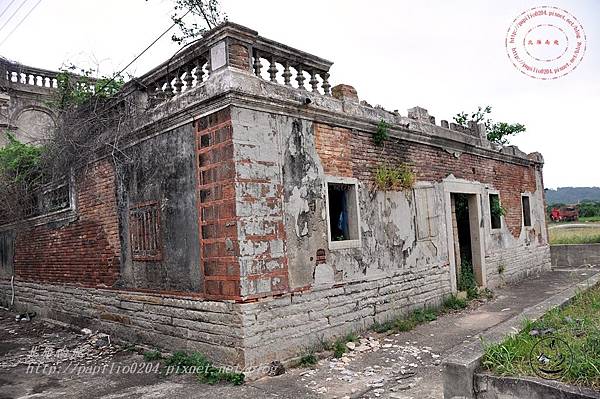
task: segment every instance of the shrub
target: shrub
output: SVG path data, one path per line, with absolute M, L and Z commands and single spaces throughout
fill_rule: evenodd
M 301 356 L 299 364 L 301 365 L 299 366 L 305 367 L 312 366 L 316 364 L 318 360 L 315 354 L 311 352 L 310 352 Z
M 154 350 L 152 351 L 148 351 L 144 352 L 143 356 L 146 361 L 154 361 L 159 360 L 163 358 L 161 352 Z
M 382 146 L 385 140 L 388 139 L 389 135 L 389 126 L 382 118 L 378 124 L 377 131 L 374 133 L 373 138 L 374 143 L 378 146 Z
M 458 286 L 458 291 L 466 291 L 469 299 L 473 299 L 478 297 L 478 290 L 473 271 L 473 267 L 471 263 L 467 261 L 463 260 L 461 263 L 461 269 L 459 277 Z
M 177 373 L 181 373 L 185 370 L 194 370 L 198 379 L 203 382 L 214 384 L 220 382 L 229 382 L 235 385 L 241 385 L 244 381 L 245 377 L 243 373 L 238 373 L 226 371 L 222 368 L 217 368 L 203 355 L 197 352 L 188 355 L 187 353 L 180 351 L 175 353 L 164 361 L 168 369 L 171 368 Z
M 375 171 L 375 183 L 378 188 L 385 191 L 392 190 L 399 190 L 410 189 L 413 187 L 416 180 L 416 176 L 409 165 L 402 163 L 395 167 L 384 165 L 379 165 Z
M 452 295 L 446 299 L 443 304 L 444 308 L 453 310 L 457 310 L 464 309 L 467 305 L 467 301 L 464 299 L 459 298 L 454 295 Z
M 333 346 L 334 357 L 339 358 L 341 358 L 346 352 L 347 348 L 344 341 L 340 339 L 336 340 Z

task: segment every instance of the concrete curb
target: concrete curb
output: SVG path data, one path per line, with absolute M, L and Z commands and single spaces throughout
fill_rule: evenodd
M 558 383 L 554 381 L 536 380 L 524 377 L 516 377 L 496 376 L 486 373 L 477 373 L 475 377 L 478 389 L 478 395 L 484 398 L 517 398 L 540 399 L 600 399 L 600 393 L 589 389 Z
M 582 289 L 586 289 L 600 282 L 600 272 L 579 283 L 575 284 L 563 291 L 535 305 L 525 309 L 519 314 L 507 320 L 472 338 L 468 343 L 458 346 L 455 350 L 443 363 L 444 399 L 461 398 L 474 399 L 474 372 L 480 366 L 484 351 L 482 342 L 491 343 L 500 342 L 507 334 L 516 334 L 521 330 L 522 320 L 527 319 L 536 320 L 546 313 L 550 309 L 558 306 L 562 307 L 569 303 L 574 296 Z

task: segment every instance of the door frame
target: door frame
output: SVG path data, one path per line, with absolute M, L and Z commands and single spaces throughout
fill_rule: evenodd
M 469 181 L 461 179 L 456 179 L 451 174 L 448 178 L 444 179 L 443 184 L 445 208 L 446 228 L 448 251 L 448 259 L 450 267 L 450 280 L 451 288 L 453 293 L 457 292 L 455 245 L 452 217 L 451 194 L 469 194 L 469 214 L 471 238 L 471 244 L 474 274 L 479 286 L 483 288 L 487 287 L 487 277 L 485 259 L 484 227 L 482 207 L 482 194 L 486 189 L 481 183 Z

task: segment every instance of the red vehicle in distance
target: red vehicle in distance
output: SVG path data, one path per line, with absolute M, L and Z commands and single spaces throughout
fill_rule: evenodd
M 550 216 L 552 220 L 556 222 L 565 221 L 577 221 L 579 217 L 579 209 L 575 206 L 571 206 L 567 205 L 567 206 L 556 207 L 552 209 Z

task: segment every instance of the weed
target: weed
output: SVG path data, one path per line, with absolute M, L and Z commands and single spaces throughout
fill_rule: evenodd
M 467 300 L 459 298 L 454 295 L 452 295 L 446 299 L 443 304 L 443 307 L 447 309 L 454 310 L 458 310 L 466 308 L 467 304 Z
M 312 351 L 301 356 L 299 363 L 301 367 L 307 367 L 312 366 L 316 364 L 318 360 L 316 356 Z
M 479 297 L 478 290 L 473 271 L 473 267 L 471 263 L 467 261 L 463 260 L 461 263 L 461 267 L 460 272 L 458 283 L 458 291 L 466 291 L 468 299 L 473 299 Z
M 203 355 L 197 352 L 188 354 L 179 350 L 165 360 L 165 364 L 167 372 L 181 373 L 185 371 L 189 372 L 191 370 L 196 373 L 197 378 L 202 382 L 213 384 L 220 382 L 229 382 L 235 385 L 241 385 L 244 381 L 245 377 L 243 373 L 230 372 L 223 368 L 214 367 L 211 362 Z
M 484 344 L 485 352 L 482 362 L 483 366 L 499 374 L 506 375 L 535 375 L 532 369 L 529 357 L 533 347 L 539 339 L 540 332 L 547 330 L 551 331 L 553 336 L 566 343 L 571 351 L 570 367 L 565 369 L 560 380 L 564 382 L 586 386 L 595 389 L 600 388 L 600 333 L 597 327 L 600 323 L 600 284 L 585 291 L 579 292 L 565 308 L 553 308 L 537 321 L 524 320 L 521 331 L 516 335 L 505 338 L 502 342 L 495 344 Z M 536 334 L 531 333 L 536 330 Z
M 156 350 L 151 350 L 153 351 L 147 351 L 143 353 L 144 359 L 149 362 L 159 360 L 163 358 L 162 353 Z
M 383 333 L 388 331 L 392 329 L 393 327 L 393 322 L 391 321 L 387 321 L 382 323 L 376 322 L 372 325 L 371 329 L 376 332 L 379 333 Z
M 423 309 L 418 309 L 413 312 L 412 317 L 413 320 L 418 323 L 423 323 L 432 321 L 437 319 L 437 314 L 435 310 L 430 308 L 427 308 Z
M 385 140 L 388 139 L 389 135 L 389 126 L 382 118 L 378 124 L 377 131 L 374 133 L 373 138 L 374 143 L 378 146 L 382 146 Z
M 340 358 L 346 353 L 347 349 L 347 348 L 344 341 L 340 339 L 335 341 L 333 347 L 334 357 L 339 358 Z
M 394 167 L 386 165 L 381 165 L 376 168 L 375 173 L 375 185 L 381 190 L 387 191 L 388 190 L 400 190 L 409 189 L 414 186 L 416 179 L 415 173 L 414 173 L 409 165 L 403 163 Z
M 505 264 L 501 263 L 500 265 L 499 263 L 498 269 L 498 273 L 499 275 L 503 275 L 504 271 L 505 273 L 506 268 Z

